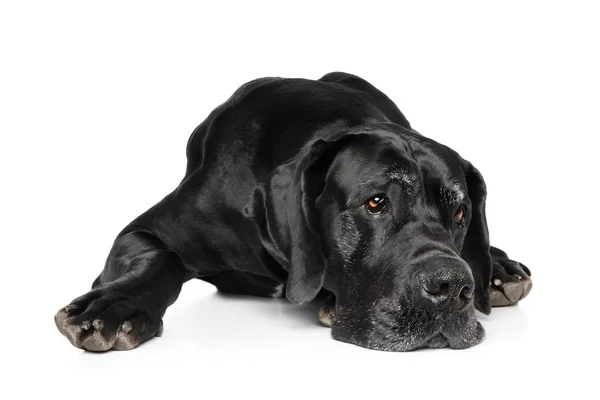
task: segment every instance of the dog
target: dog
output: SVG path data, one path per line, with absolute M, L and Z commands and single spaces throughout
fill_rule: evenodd
M 485 212 L 486 186 L 478 170 L 453 150 L 416 132 L 396 105 L 387 96 L 365 80 L 352 74 L 333 72 L 317 80 L 276 78 L 263 78 L 246 83 L 194 130 L 187 144 L 187 174 L 175 190 L 124 228 L 117 236 L 104 267 L 90 291 L 59 310 L 54 319 L 58 329 L 75 347 L 91 351 L 128 350 L 162 333 L 162 318 L 168 307 L 175 302 L 185 281 L 197 278 L 212 284 L 221 292 L 258 296 L 285 297 L 294 304 L 305 304 L 318 297 L 325 300 L 318 317 L 330 330 L 334 339 L 377 350 L 406 351 L 422 348 L 468 348 L 481 342 L 486 334 L 475 316 L 475 309 L 489 315 L 492 306 L 513 305 L 529 294 L 532 286 L 530 269 L 490 245 Z

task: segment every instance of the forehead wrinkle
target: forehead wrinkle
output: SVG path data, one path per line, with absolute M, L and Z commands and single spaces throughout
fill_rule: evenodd
M 444 203 L 451 204 L 455 204 L 459 203 L 464 200 L 465 194 L 462 190 L 460 184 L 457 180 L 451 180 L 449 186 L 444 186 L 443 183 L 440 187 L 440 192 L 441 198 Z
M 464 180 L 452 172 L 452 161 L 441 155 L 434 152 L 426 153 L 427 158 L 422 158 L 419 163 L 419 167 L 429 179 L 433 179 L 432 183 L 436 186 L 431 188 L 434 196 L 438 197 L 442 204 L 449 205 L 457 204 L 462 202 L 467 198 L 466 194 L 463 190 L 463 185 L 460 183 Z
M 384 173 L 389 179 L 397 181 L 407 186 L 410 190 L 415 186 L 418 178 L 415 174 L 411 172 L 404 166 L 394 162 L 391 168 L 390 168 Z

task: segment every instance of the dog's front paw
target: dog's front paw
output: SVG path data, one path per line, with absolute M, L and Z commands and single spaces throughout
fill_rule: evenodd
M 526 266 L 516 261 L 509 259 L 505 252 L 492 247 L 491 252 L 493 269 L 489 292 L 492 306 L 496 307 L 513 305 L 517 303 L 528 295 L 532 288 L 531 272 Z
M 81 349 L 100 352 L 112 349 L 117 350 L 131 350 L 143 342 L 155 336 L 160 336 L 162 332 L 162 322 L 160 318 L 153 317 L 149 311 L 144 309 L 140 301 L 121 293 L 99 289 L 95 289 L 73 301 L 58 311 L 54 318 L 57 328 L 70 342 L 74 346 Z

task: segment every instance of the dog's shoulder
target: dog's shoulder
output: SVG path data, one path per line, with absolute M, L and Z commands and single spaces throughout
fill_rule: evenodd
M 366 80 L 358 76 L 343 72 L 332 72 L 323 76 L 319 81 L 332 83 L 342 85 L 348 88 L 360 91 L 366 93 L 372 97 L 375 103 L 386 115 L 390 121 L 410 130 L 411 128 L 410 123 L 396 105 L 389 97 Z

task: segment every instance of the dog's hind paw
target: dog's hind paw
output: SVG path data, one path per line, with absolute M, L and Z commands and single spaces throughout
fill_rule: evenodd
M 335 317 L 335 295 L 331 295 L 326 301 L 324 305 L 319 309 L 319 321 L 325 326 L 331 328 L 333 324 Z

